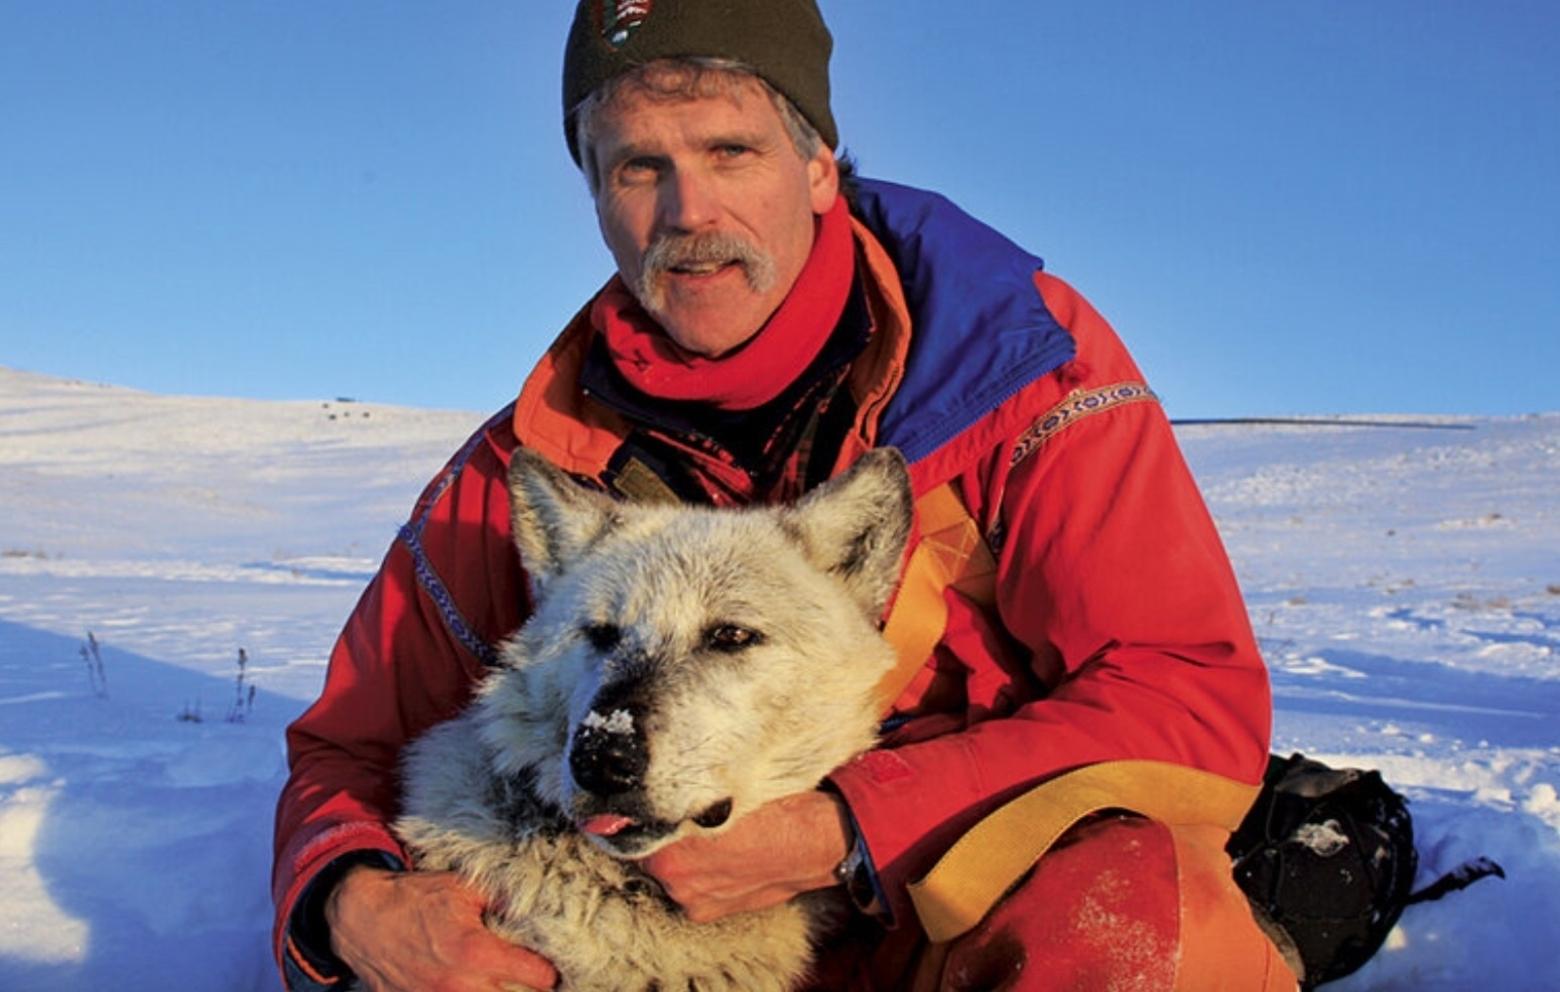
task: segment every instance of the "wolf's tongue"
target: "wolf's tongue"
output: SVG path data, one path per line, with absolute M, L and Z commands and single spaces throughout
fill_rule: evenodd
M 603 813 L 591 817 L 579 824 L 579 829 L 586 834 L 602 836 L 611 836 L 636 823 L 635 819 L 617 814 Z

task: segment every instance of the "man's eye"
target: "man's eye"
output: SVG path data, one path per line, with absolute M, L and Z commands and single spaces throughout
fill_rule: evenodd
M 749 153 L 752 149 L 748 146 L 736 143 L 727 143 L 716 147 L 716 154 L 723 159 L 734 159 L 739 158 Z
M 620 181 L 632 183 L 645 181 L 653 178 L 659 173 L 659 163 L 649 158 L 632 158 L 624 161 L 617 166 L 615 173 Z

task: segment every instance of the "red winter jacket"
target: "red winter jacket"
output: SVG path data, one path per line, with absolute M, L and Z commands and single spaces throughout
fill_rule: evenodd
M 958 835 L 1005 800 L 1057 772 L 1112 758 L 1158 758 L 1257 783 L 1265 766 L 1271 709 L 1267 679 L 1226 554 L 1157 402 L 1111 328 L 1071 287 L 1048 274 L 1027 271 L 1039 307 L 1071 338 L 1072 357 L 1050 372 L 1004 391 L 999 403 L 910 463 L 916 495 L 952 479 L 997 556 L 995 614 L 949 589 L 949 620 L 940 644 L 894 707 L 903 719 L 878 748 L 830 776 L 859 825 L 896 920 L 914 919 L 905 891 Z M 568 470 L 600 476 L 629 428 L 623 417 L 583 394 L 576 379 L 594 333 L 583 311 L 543 359 L 515 404 L 480 429 L 426 490 L 336 643 L 321 698 L 287 730 L 292 772 L 278 807 L 274 880 L 277 952 L 295 988 L 306 983 L 287 947 L 287 921 L 306 884 L 329 862 L 351 851 L 376 850 L 406 858 L 386 824 L 396 814 L 396 758 L 406 742 L 465 706 L 496 645 L 528 615 L 527 583 L 510 538 L 505 474 L 511 453 L 521 441 Z M 910 269 L 906 237 L 893 237 L 898 262 L 859 220 L 854 233 L 873 331 L 846 380 L 858 409 L 835 470 L 880 440 L 896 391 L 904 388 L 916 333 L 900 274 Z M 687 448 L 688 464 L 740 487 L 729 466 Z

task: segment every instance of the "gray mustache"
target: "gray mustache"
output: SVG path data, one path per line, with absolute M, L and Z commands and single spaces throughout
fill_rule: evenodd
M 684 266 L 735 261 L 743 266 L 748 282 L 759 289 L 773 271 L 773 263 L 767 254 L 740 236 L 724 232 L 706 232 L 695 234 L 664 234 L 656 237 L 644 253 L 641 279 L 647 283 L 656 276 L 671 269 Z

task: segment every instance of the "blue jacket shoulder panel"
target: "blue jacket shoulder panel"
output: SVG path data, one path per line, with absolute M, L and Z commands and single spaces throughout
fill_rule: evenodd
M 1049 312 L 1034 284 L 1034 273 L 1043 267 L 1042 260 L 972 217 L 941 195 L 881 181 L 860 179 L 858 202 L 861 219 L 881 242 L 898 270 L 912 319 L 911 343 L 903 380 L 880 419 L 878 443 L 898 447 L 911 462 L 925 457 L 963 432 L 1031 382 L 1069 361 L 1076 353 L 1072 336 Z

